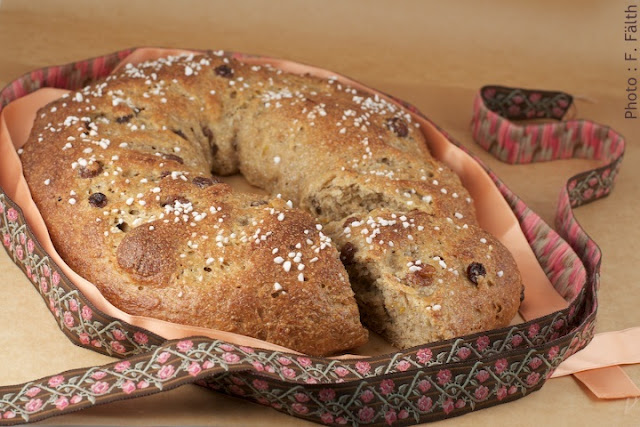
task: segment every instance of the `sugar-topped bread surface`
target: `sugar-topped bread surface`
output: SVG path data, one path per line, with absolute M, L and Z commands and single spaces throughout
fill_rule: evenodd
M 406 347 L 506 325 L 516 314 L 523 285 L 512 256 L 495 238 L 477 226 L 472 201 L 456 175 L 431 156 L 419 127 L 405 111 L 376 95 L 341 84 L 338 79 L 289 74 L 273 67 L 245 64 L 221 52 L 165 58 L 125 67 L 113 75 L 59 99 L 40 110 L 22 156 L 25 177 L 59 254 L 75 271 L 95 284 L 110 302 L 128 313 L 252 336 L 310 354 L 328 355 L 356 347 L 368 340 L 357 309 L 367 326 L 398 346 Z M 269 197 L 235 192 L 218 177 L 240 172 L 252 184 L 273 194 Z

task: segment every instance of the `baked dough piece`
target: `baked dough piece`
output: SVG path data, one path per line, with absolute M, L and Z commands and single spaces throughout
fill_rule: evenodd
M 212 153 L 205 125 L 199 122 L 200 108 L 180 84 L 164 87 L 160 81 L 171 82 L 173 77 L 188 80 L 181 61 L 181 69 L 169 66 L 158 72 L 155 93 L 138 77 L 111 78 L 48 105 L 38 115 L 29 141 L 21 158 L 32 195 L 45 220 L 56 249 L 71 268 L 96 285 L 110 302 L 130 314 L 148 316 L 183 324 L 214 328 L 254 337 L 313 355 L 328 355 L 364 344 L 369 333 L 361 324 L 348 277 L 336 250 L 315 219 L 283 199 L 232 192 L 230 187 L 211 175 Z M 215 102 L 208 112 L 216 119 Z
M 402 348 L 507 324 L 515 314 L 522 285 L 510 253 L 476 225 L 472 202 L 456 175 L 431 157 L 422 135 L 406 112 L 374 95 L 341 85 L 336 80 L 288 74 L 270 67 L 243 64 L 221 54 L 167 58 L 125 67 L 120 72 L 46 106 L 39 114 L 22 157 L 27 180 L 61 256 L 79 273 L 97 285 L 110 301 L 127 312 L 249 335 L 312 354 L 328 354 L 357 346 L 366 340 L 346 274 L 331 240 L 309 214 L 293 208 L 293 204 L 312 213 L 338 242 L 349 268 L 363 315 L 369 326 Z M 225 175 L 241 172 L 249 182 L 281 197 L 270 200 L 233 192 L 210 173 Z M 415 271 L 445 253 L 448 267 L 428 285 L 416 285 L 402 263 L 409 258 Z M 410 217 L 421 225 L 391 226 L 393 236 L 383 237 L 368 226 L 355 235 L 353 222 Z M 430 230 L 439 225 L 447 227 L 445 240 Z M 467 273 L 468 263 L 480 264 Z
M 342 223 L 336 221 L 327 227 L 328 232 L 336 238 L 336 244 L 342 248 L 342 259 L 350 274 L 352 286 L 361 309 L 364 323 L 400 348 L 451 338 L 469 333 L 504 326 L 512 319 L 519 306 L 519 300 L 503 289 L 509 289 L 509 279 L 518 278 L 518 271 L 513 259 L 505 248 L 495 238 L 473 225 L 460 226 L 449 220 L 432 216 L 420 211 L 397 214 L 387 209 L 377 209 L 367 214 L 349 218 Z

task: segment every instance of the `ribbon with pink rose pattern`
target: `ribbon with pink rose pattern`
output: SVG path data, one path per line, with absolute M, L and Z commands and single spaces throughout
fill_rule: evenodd
M 0 387 L 0 425 L 30 422 L 108 402 L 158 393 L 190 382 L 251 401 L 303 419 L 331 425 L 357 425 L 414 424 L 447 418 L 518 399 L 538 390 L 564 360 L 586 346 L 592 340 L 599 282 L 600 250 L 573 218 L 572 208 L 609 194 L 624 152 L 624 139 L 612 129 L 585 121 L 541 125 L 523 130 L 510 126 L 507 118 L 560 118 L 572 102 L 569 94 L 486 86 L 474 102 L 473 133 L 477 141 L 500 159 L 520 163 L 578 156 L 608 160 L 607 166 L 572 177 L 561 195 L 557 223 L 560 235 L 547 225 L 475 157 L 486 170 L 514 212 L 531 247 L 554 286 L 570 302 L 568 308 L 516 325 L 417 347 L 364 360 L 340 360 L 302 356 L 237 345 L 202 337 L 168 341 L 147 331 L 108 316 L 96 309 L 50 259 L 30 230 L 18 205 L 0 189 L 0 232 L 5 250 L 34 286 L 68 338 L 77 345 L 122 359 L 102 366 L 77 369 L 16 385 Z M 15 80 L 0 93 L 0 106 L 44 86 L 76 89 L 110 72 L 131 49 L 93 59 L 35 71 Z M 574 285 L 569 279 L 578 265 L 587 269 L 587 283 Z M 417 109 L 399 100 L 418 115 Z
M 477 143 L 500 160 L 513 164 L 576 158 L 603 160 L 606 164 L 594 170 L 584 172 L 570 178 L 560 195 L 556 219 L 557 229 L 576 251 L 598 254 L 598 258 L 591 258 L 592 268 L 599 263 L 599 248 L 586 234 L 575 219 L 572 209 L 608 195 L 619 170 L 624 151 L 624 139 L 612 128 L 587 120 L 562 120 L 573 103 L 573 97 L 567 93 L 495 86 L 484 86 L 476 97 L 472 125 L 473 136 Z M 640 397 L 640 390 L 615 362 L 640 363 L 637 352 L 626 351 L 624 342 L 610 341 L 611 365 L 592 370 L 586 366 L 573 374 L 599 398 L 612 398 Z M 566 288 L 556 288 L 565 297 L 574 295 L 578 292 L 577 281 L 566 280 Z M 513 120 L 552 119 L 558 121 L 549 123 L 517 123 Z M 638 334 L 640 327 L 623 331 L 627 335 Z M 555 272 L 562 274 L 563 266 L 559 264 Z

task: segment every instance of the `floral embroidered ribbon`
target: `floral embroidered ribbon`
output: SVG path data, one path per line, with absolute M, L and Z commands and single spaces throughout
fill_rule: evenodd
M 476 97 L 472 122 L 473 135 L 476 142 L 500 160 L 513 164 L 574 158 L 584 158 L 609 161 L 606 165 L 594 170 L 579 174 L 571 178 L 561 192 L 556 217 L 556 227 L 577 252 L 586 249 L 589 253 L 597 254 L 597 264 L 601 253 L 594 242 L 588 238 L 575 219 L 572 209 L 608 195 L 619 169 L 624 150 L 624 139 L 611 128 L 586 120 L 575 120 L 561 121 L 573 103 L 573 97 L 567 93 L 492 86 L 484 86 Z M 640 348 L 630 348 L 626 343 L 635 342 L 640 335 L 640 326 L 623 331 L 601 334 L 583 351 L 576 355 L 566 364 L 562 374 L 573 374 L 599 398 L 615 398 L 640 397 L 640 390 L 618 365 L 628 363 L 640 363 Z M 531 304 L 541 308 L 555 296 L 543 291 Z M 531 124 L 519 124 L 512 121 L 526 119 L 554 119 L 558 122 Z M 528 320 L 534 317 L 532 313 L 520 310 L 523 317 Z M 576 289 L 564 289 L 565 294 L 575 294 Z M 563 268 L 559 265 L 556 273 L 561 274 Z M 578 284 L 567 280 L 566 285 Z
M 31 422 L 102 403 L 156 393 L 191 382 L 270 407 L 296 417 L 327 424 L 407 424 L 440 420 L 520 398 L 539 389 L 565 360 L 586 346 L 593 337 L 599 279 L 600 251 L 575 220 L 570 209 L 608 194 L 617 174 L 624 149 L 624 141 L 614 130 L 587 122 L 563 122 L 564 126 L 514 127 L 506 118 L 560 118 L 572 102 L 567 94 L 486 87 L 474 102 L 473 137 L 501 160 L 525 162 L 582 156 L 607 160 L 609 165 L 573 177 L 561 195 L 557 225 L 562 237 L 552 230 L 475 157 L 476 162 L 484 167 L 517 218 L 529 245 L 561 298 L 554 307 L 521 324 L 361 360 L 340 360 L 310 357 L 240 345 L 204 337 L 169 340 L 100 312 L 54 263 L 31 230 L 19 205 L 0 188 L 0 233 L 7 253 L 35 286 L 67 337 L 78 345 L 123 359 L 105 366 L 78 369 L 18 385 L 0 387 L 0 425 Z M 25 75 L 0 92 L 1 107 L 44 86 L 74 90 L 110 73 L 132 49 L 97 58 L 40 70 Z M 396 100 L 458 146 L 453 139 L 411 105 Z M 0 156 L 15 156 L 14 147 L 0 146 Z M 0 119 L 0 134 L 7 125 Z

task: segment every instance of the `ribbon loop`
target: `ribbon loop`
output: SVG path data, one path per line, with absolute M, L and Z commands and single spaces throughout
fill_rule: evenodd
M 513 88 L 501 86 L 484 86 L 476 98 L 472 123 L 473 135 L 477 143 L 503 161 L 514 164 L 520 164 L 571 158 L 583 158 L 607 161 L 603 166 L 574 175 L 561 190 L 556 215 L 556 229 L 578 254 L 583 254 L 581 260 L 588 272 L 586 286 L 597 289 L 601 257 L 601 251 L 576 220 L 573 209 L 607 196 L 613 187 L 622 162 L 625 145 L 625 139 L 612 128 L 587 120 L 561 121 L 573 103 L 573 97 L 567 93 Z M 573 374 L 599 398 L 623 398 L 640 396 L 640 390 L 616 363 L 619 353 L 628 355 L 623 341 L 595 339 L 586 350 L 571 357 L 570 367 L 561 367 L 562 375 Z M 549 123 L 512 122 L 526 119 L 554 119 Z M 582 290 L 575 284 L 573 291 L 565 289 L 559 291 L 564 295 L 577 295 Z M 575 277 L 571 277 L 563 283 L 576 284 L 581 282 Z M 626 358 L 640 364 L 640 357 L 631 355 Z M 596 364 L 588 356 L 594 353 L 599 354 Z M 595 298 L 591 304 L 594 315 L 597 308 Z M 640 327 L 632 329 L 630 333 L 640 331 Z

